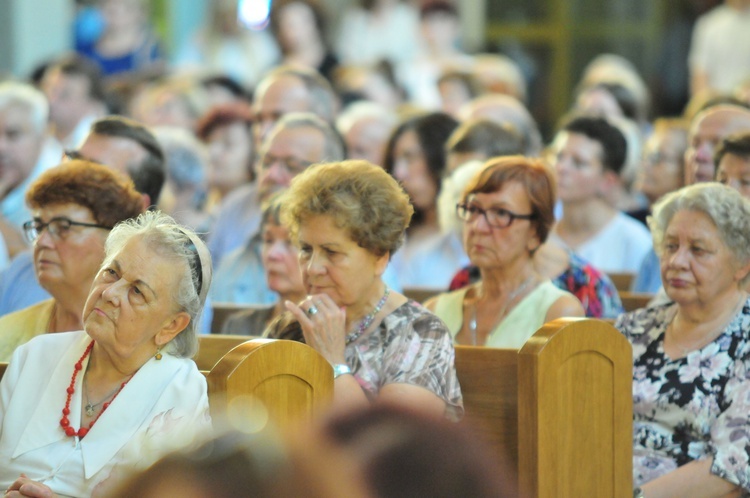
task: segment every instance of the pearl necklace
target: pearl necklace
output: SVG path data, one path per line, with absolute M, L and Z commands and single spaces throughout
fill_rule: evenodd
M 384 294 L 375 307 L 365 318 L 360 321 L 357 327 L 357 330 L 346 337 L 346 346 L 358 339 L 367 330 L 374 320 L 376 315 L 381 311 L 387 300 L 391 290 L 386 286 Z
M 68 418 L 70 414 L 70 403 L 75 390 L 74 386 L 78 374 L 82 369 L 83 362 L 88 356 L 92 350 L 94 345 L 94 341 L 91 342 L 74 366 L 74 370 L 71 377 L 71 381 L 66 391 L 67 393 L 66 403 L 62 410 L 62 417 L 60 420 L 60 425 L 67 436 L 72 437 L 76 436 L 83 439 L 111 403 L 125 386 L 132 376 L 118 387 L 111 401 L 103 404 L 102 409 L 98 416 L 89 424 L 88 428 L 82 427 L 77 430 L 72 427 Z M 89 416 L 89 403 L 86 407 L 86 412 Z

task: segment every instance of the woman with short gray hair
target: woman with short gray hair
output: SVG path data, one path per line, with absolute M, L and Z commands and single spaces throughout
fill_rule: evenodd
M 36 496 L 104 496 L 127 472 L 148 466 L 169 451 L 192 442 L 194 437 L 210 429 L 206 380 L 190 358 L 198 349 L 194 325 L 199 319 L 211 281 L 211 261 L 205 244 L 191 231 L 160 212 L 149 211 L 115 226 L 106 241 L 104 262 L 94 280 L 83 311 L 84 331 L 40 335 L 16 350 L 0 384 L 0 485 L 6 494 Z
M 750 202 L 731 188 L 715 183 L 703 183 L 686 187 L 665 196 L 655 207 L 650 223 L 655 248 L 660 257 L 662 282 L 670 301 L 620 316 L 615 326 L 626 335 L 633 347 L 634 375 L 633 393 L 634 411 L 634 482 L 639 487 L 634 496 L 738 496 L 750 491 L 750 385 L 747 379 L 750 368 L 750 338 L 747 333 L 750 316 L 750 302 L 746 288 L 750 273 Z

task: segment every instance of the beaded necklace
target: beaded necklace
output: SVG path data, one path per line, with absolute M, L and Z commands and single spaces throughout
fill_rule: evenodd
M 76 436 L 82 439 L 87 434 L 111 403 L 125 386 L 132 376 L 127 380 L 121 384 L 110 401 L 103 404 L 102 409 L 98 416 L 89 424 L 88 428 L 82 427 L 76 431 L 70 424 L 68 417 L 70 413 L 70 402 L 75 391 L 74 386 L 78 374 L 82 369 L 83 362 L 93 349 L 94 341 L 92 341 L 87 347 L 79 360 L 74 366 L 74 370 L 71 377 L 71 381 L 66 391 L 67 395 L 66 403 L 62 411 L 62 417 L 60 420 L 60 425 L 67 436 L 72 437 Z
M 346 337 L 346 346 L 358 339 L 367 330 L 374 320 L 376 315 L 381 311 L 387 300 L 391 290 L 386 286 L 384 294 L 372 311 L 360 321 L 357 327 L 357 330 Z

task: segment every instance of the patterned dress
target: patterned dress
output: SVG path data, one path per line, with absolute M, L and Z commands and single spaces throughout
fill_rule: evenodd
M 369 399 L 375 399 L 381 388 L 390 383 L 410 384 L 424 388 L 434 393 L 446 402 L 446 417 L 452 420 L 459 420 L 463 414 L 462 397 L 454 363 L 455 353 L 451 335 L 444 323 L 435 315 L 415 301 L 409 301 L 396 309 L 384 318 L 376 330 L 363 336 L 346 346 L 345 357 L 353 375 Z M 265 337 L 303 341 L 299 323 L 290 319 L 291 314 L 285 313 L 269 326 Z
M 714 341 L 682 358 L 672 360 L 664 353 L 663 345 L 666 329 L 677 311 L 677 305 L 670 303 L 642 309 L 620 316 L 615 325 L 629 340 L 633 347 L 634 369 L 633 395 L 634 413 L 634 482 L 638 485 L 652 480 L 694 460 L 713 458 L 712 473 L 743 488 L 746 494 L 750 488 L 750 335 L 750 298 L 727 327 Z

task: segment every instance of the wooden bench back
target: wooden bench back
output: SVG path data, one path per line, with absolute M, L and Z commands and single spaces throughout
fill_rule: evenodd
M 647 306 L 650 301 L 654 298 L 654 295 L 649 293 L 635 293 L 627 291 L 620 291 L 618 294 L 621 300 L 623 307 L 626 312 L 633 311 Z
M 254 416 L 258 400 L 262 403 L 269 419 L 278 427 L 283 428 L 301 420 L 310 419 L 321 410 L 330 405 L 333 394 L 333 371 L 329 363 L 318 353 L 307 345 L 292 341 L 265 339 L 254 339 L 234 347 L 208 372 L 207 378 L 212 419 L 221 420 L 227 415 L 232 419 L 248 420 Z
M 518 417 L 519 479 L 522 490 L 532 497 L 566 497 L 589 496 L 630 497 L 632 488 L 632 349 L 626 338 L 609 324 L 597 320 L 559 319 L 545 325 L 519 350 L 518 390 L 519 394 Z
M 260 305 L 242 304 L 217 302 L 212 304 L 211 308 L 212 312 L 211 330 L 211 334 L 221 334 L 224 324 L 229 317 L 234 314 L 243 311 L 263 308 L 266 306 Z M 258 335 L 264 331 L 257 331 Z
M 519 350 L 456 346 L 456 367 L 463 394 L 467 423 L 472 424 L 478 435 L 517 467 L 519 482 L 527 497 L 564 497 L 589 496 L 628 497 L 632 488 L 632 400 L 631 396 L 632 374 L 631 348 L 626 339 L 609 324 L 596 320 L 560 319 L 545 325 Z
M 630 291 L 631 286 L 636 274 L 631 273 L 623 272 L 618 273 L 614 272 L 612 273 L 607 273 L 607 275 L 613 283 L 618 291 Z
M 212 334 L 208 335 L 203 335 L 199 336 L 199 350 L 194 359 L 200 371 L 210 371 L 214 366 L 225 354 L 236 346 L 244 342 L 258 338 L 253 336 L 228 335 L 218 334 Z

